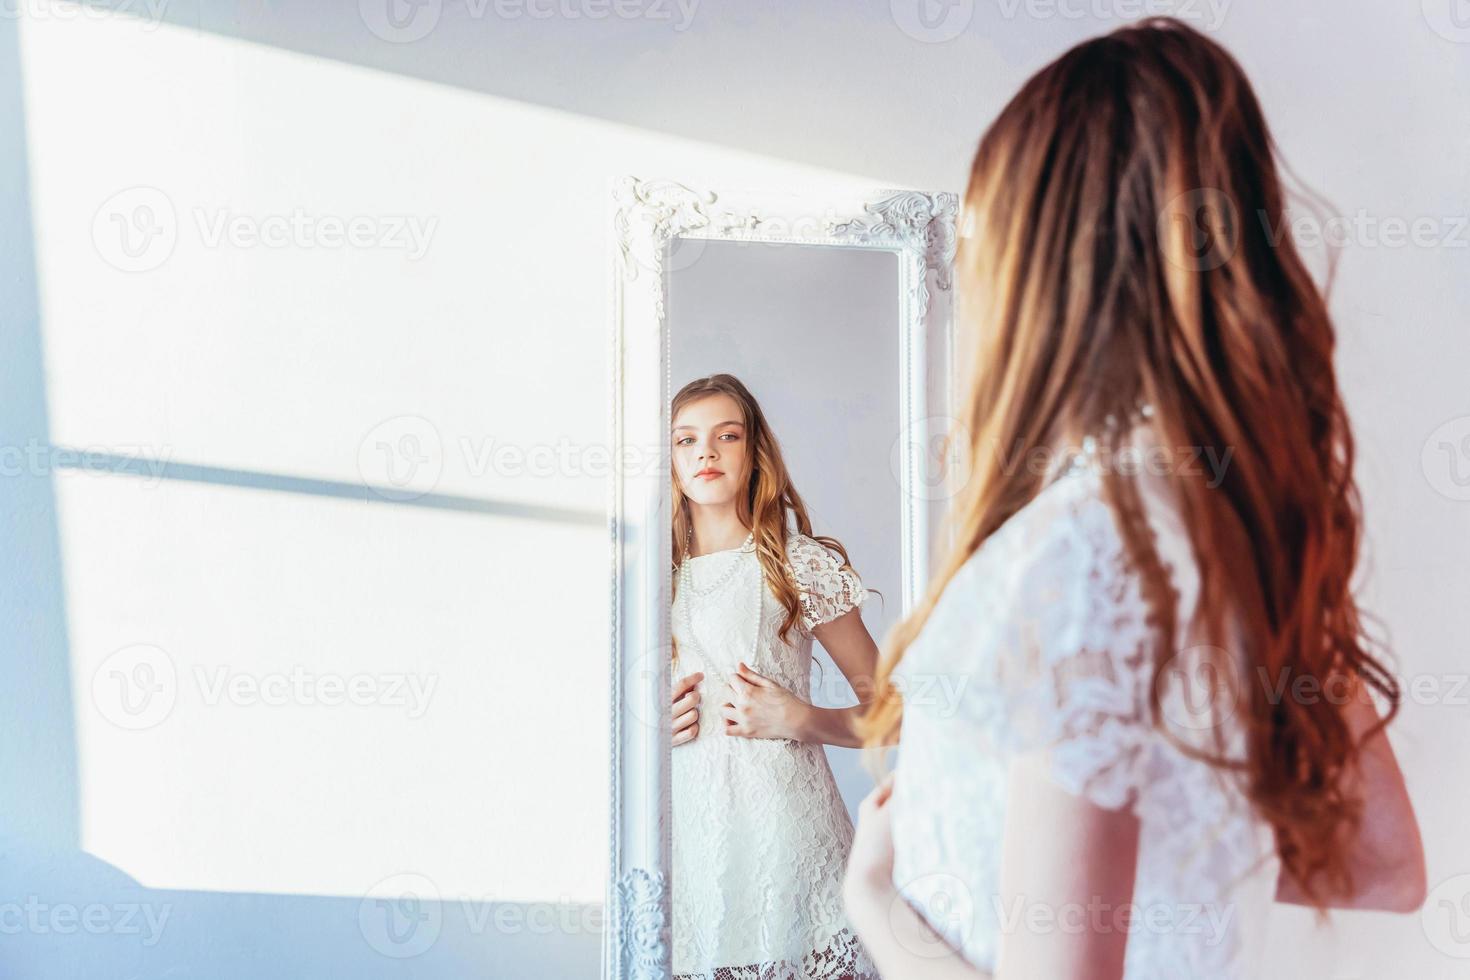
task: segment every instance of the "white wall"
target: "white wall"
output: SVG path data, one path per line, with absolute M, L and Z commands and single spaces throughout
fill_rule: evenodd
M 103 902 L 107 926 L 94 936 L 46 913 L 0 945 L 0 971 L 29 976 L 321 976 L 592 975 L 600 946 L 586 905 L 600 900 L 605 822 L 606 481 L 594 470 L 605 435 L 607 329 L 605 177 L 622 172 L 716 183 L 839 182 L 960 190 L 980 130 L 1027 75 L 1070 44 L 1142 10 L 1130 1 L 951 3 L 940 27 L 924 29 L 908 3 L 735 2 L 643 5 L 646 16 L 596 18 L 593 0 L 571 1 L 543 19 L 518 6 L 429 2 L 392 30 L 380 4 L 163 3 L 161 23 L 140 0 L 111 18 L 48 0 L 25 0 L 0 23 L 0 337 L 0 447 L 43 447 L 0 481 L 0 635 L 5 636 L 0 825 L 6 847 L 0 902 L 34 894 L 52 909 Z M 1346 217 L 1363 213 L 1334 290 L 1344 381 L 1359 437 L 1370 537 L 1364 599 L 1388 626 L 1404 672 L 1443 685 L 1437 703 L 1410 703 L 1395 735 L 1426 830 L 1431 876 L 1457 901 L 1470 889 L 1465 787 L 1452 768 L 1470 747 L 1452 690 L 1469 626 L 1466 492 L 1470 283 L 1463 219 L 1470 204 L 1470 33 L 1451 18 L 1452 0 L 1207 4 L 1162 4 L 1214 30 L 1251 72 L 1289 162 Z M 1341 915 L 1330 933 L 1289 909 L 1274 918 L 1275 977 L 1461 976 L 1448 907 L 1432 902 L 1424 916 Z M 265 679 L 300 666 L 314 676 L 380 684 L 369 704 L 208 700 L 198 670 Z M 368 219 L 355 246 L 301 233 L 283 248 L 207 237 L 221 216 L 241 217 L 240 233 L 298 209 L 309 218 Z M 426 877 L 441 899 L 420 905 L 420 956 L 401 962 L 370 889 L 403 873 Z M 141 732 L 93 676 L 147 680 L 132 655 L 176 671 L 170 713 Z M 164 479 L 79 469 L 52 447 L 96 447 L 102 469 L 141 453 L 171 462 Z M 117 220 L 144 219 L 141 227 L 173 228 L 172 252 L 120 253 Z M 492 454 L 501 445 L 569 455 L 538 477 Z M 395 674 L 436 685 L 417 718 L 383 689 Z M 1394 245 L 1379 222 L 1430 218 L 1431 245 Z M 152 945 L 120 922 L 125 905 L 168 919 Z M 394 219 L 416 219 L 423 247 L 395 248 Z M 486 916 L 492 908 L 536 912 L 552 931 Z

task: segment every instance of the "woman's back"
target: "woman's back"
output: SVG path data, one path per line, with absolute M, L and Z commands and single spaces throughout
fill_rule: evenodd
M 896 865 L 860 877 L 853 904 L 879 966 L 925 975 L 891 938 L 922 924 L 888 895 L 898 887 L 942 920 L 944 884 L 972 903 L 1002 895 L 1011 908 L 966 908 L 949 932 L 1001 976 L 1240 976 L 1254 972 L 1262 918 L 1275 895 L 1318 907 L 1414 908 L 1423 898 L 1422 851 L 1407 794 L 1383 733 L 1401 693 L 1362 617 L 1352 589 L 1362 529 L 1352 434 L 1334 370 L 1335 333 L 1327 302 L 1290 238 L 1270 234 L 1289 212 L 1273 139 L 1244 69 L 1220 44 L 1176 19 L 1147 18 L 1075 45 L 1030 76 L 984 131 L 971 164 L 955 264 L 956 301 L 971 361 L 946 459 L 961 462 L 948 510 L 950 538 L 916 609 L 890 632 L 860 734 L 875 751 L 901 731 L 892 828 Z M 1081 439 L 1109 454 L 1121 449 L 1117 419 L 1136 408 L 1165 451 L 1048 482 L 1028 464 L 1049 446 Z M 949 703 L 933 700 L 933 680 L 968 681 Z M 1390 705 L 1380 720 L 1371 695 Z
M 1254 976 L 1266 912 L 1274 894 L 1279 865 L 1271 828 L 1254 814 L 1227 770 L 1187 756 L 1169 737 L 1212 752 L 1217 728 L 1231 758 L 1244 756 L 1233 696 L 1248 678 L 1234 640 L 1216 646 L 1180 639 L 1167 649 L 1174 659 L 1160 674 L 1162 727 L 1151 721 L 1150 694 L 1156 650 L 1140 575 L 1130 567 L 1118 520 L 1103 496 L 1099 459 L 1054 480 L 987 539 L 956 575 L 893 676 L 904 696 L 904 717 L 892 803 L 895 850 L 893 884 L 943 937 L 979 967 L 994 970 L 1003 932 L 1026 930 L 1061 933 L 1085 928 L 1127 931 L 1126 978 Z M 1045 747 L 1050 780 L 1093 805 L 1134 814 L 1140 822 L 1133 898 L 1123 910 L 1102 905 L 1056 907 L 1022 895 L 1003 903 L 1000 873 L 1009 766 L 1018 755 Z M 1138 477 L 1155 545 L 1177 595 L 1179 624 L 1188 624 L 1198 593 L 1197 569 L 1165 475 Z

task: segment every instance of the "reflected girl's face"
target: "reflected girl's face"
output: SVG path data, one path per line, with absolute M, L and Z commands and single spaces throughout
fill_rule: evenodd
M 746 432 L 739 403 L 728 394 L 718 393 L 700 398 L 682 407 L 673 421 L 672 450 L 675 473 L 685 494 L 696 504 L 721 505 L 729 503 L 740 489 L 747 456 Z

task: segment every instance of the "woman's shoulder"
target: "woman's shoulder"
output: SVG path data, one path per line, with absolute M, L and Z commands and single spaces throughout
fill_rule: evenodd
M 1099 565 L 1106 566 L 1119 555 L 1123 539 L 1119 523 L 1105 495 L 1101 475 L 1095 471 L 1077 469 L 1057 477 L 1007 518 L 978 548 L 971 561 L 981 572 L 993 571 L 1018 588 L 1038 574 L 1056 578 L 1095 575 Z
M 856 578 L 856 574 L 837 551 L 810 535 L 795 531 L 789 531 L 785 547 L 788 563 L 798 583 L 805 588 L 815 587 L 823 582 L 835 581 L 838 575 Z
M 793 530 L 788 532 L 785 548 L 789 565 L 801 581 L 804 571 L 810 574 L 831 574 L 841 570 L 845 574 L 855 576 L 855 572 L 839 550 L 828 545 L 814 536 Z
M 1106 490 L 1103 466 L 1095 464 L 1078 466 L 1055 479 L 1013 515 L 984 544 L 981 549 L 998 553 L 989 564 L 1002 566 L 1007 580 L 1020 585 L 1038 577 L 1079 588 L 1116 594 L 1126 581 L 1141 574 L 1127 545 L 1129 536 L 1125 521 L 1142 519 L 1139 528 L 1181 601 L 1191 605 L 1198 581 L 1193 552 L 1176 485 L 1164 475 L 1148 474 L 1124 478 L 1130 490 L 1132 518 L 1125 517 Z
M 812 536 L 796 530 L 790 530 L 787 535 L 785 546 L 788 557 L 803 555 L 809 555 L 819 552 L 829 550 Z
M 789 564 L 800 594 L 804 628 L 812 629 L 863 603 L 866 591 L 858 574 L 836 551 L 810 535 L 791 530 L 787 538 L 786 547 Z
M 1062 704 L 1066 691 L 1049 686 L 1062 678 L 1105 677 L 1119 703 L 1137 707 L 1146 703 L 1148 676 L 1149 653 L 1159 641 L 1172 649 L 1183 635 L 1198 593 L 1198 574 L 1185 526 L 1166 486 L 1134 484 L 1138 507 L 1148 524 L 1147 540 L 1165 580 L 1157 583 L 1138 563 L 1122 518 L 1110 498 L 1101 469 L 1074 470 L 1048 484 L 987 538 L 948 585 L 935 610 L 936 634 L 951 638 L 960 650 L 944 656 L 981 657 L 997 672 L 1021 685 L 1039 671 L 1050 679 L 1040 692 Z M 1175 638 L 1157 637 L 1156 601 L 1173 602 Z

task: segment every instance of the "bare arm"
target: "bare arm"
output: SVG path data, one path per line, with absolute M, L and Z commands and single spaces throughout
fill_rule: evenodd
M 860 749 L 862 743 L 853 730 L 853 722 L 863 713 L 872 696 L 879 654 L 878 646 L 867 629 L 857 607 L 813 629 L 813 634 L 843 673 L 859 700 L 858 704 L 842 708 L 829 708 L 807 705 L 798 727 L 798 737 L 802 741 Z M 897 744 L 896 732 L 887 744 Z
M 1000 871 L 1001 937 L 997 963 L 999 978 L 1056 977 L 1116 980 L 1122 977 L 1128 929 L 1118 923 L 1132 903 L 1140 821 L 1128 811 L 1105 809 L 1063 789 L 1049 778 L 1046 753 L 1040 750 L 1023 754 L 1011 765 Z
M 994 901 L 1001 932 L 996 973 L 988 975 L 971 965 L 943 940 L 899 894 L 891 879 L 891 860 L 874 862 L 866 858 L 875 837 L 887 834 L 886 799 L 863 803 L 852 867 L 844 887 L 845 904 L 854 927 L 883 975 L 915 980 L 1029 980 L 1040 977 L 1115 980 L 1122 977 L 1140 825 L 1131 812 L 1103 809 L 1057 786 L 1048 776 L 1045 754 L 1039 751 L 1022 755 L 1011 765 L 998 896 L 971 895 L 977 914 L 988 914 L 987 902 Z
M 934 932 L 922 918 L 890 885 L 886 889 L 876 888 L 869 898 L 855 900 L 849 896 L 849 918 L 882 977 L 900 977 L 906 980 L 992 980 L 993 974 L 986 973 L 973 966 Z
M 1427 885 L 1424 852 L 1418 824 L 1401 772 L 1385 731 L 1381 729 L 1363 743 L 1359 765 L 1348 770 L 1345 791 L 1364 800 L 1361 823 L 1355 837 L 1342 841 L 1357 892 L 1351 896 L 1333 896 L 1329 904 L 1333 908 L 1403 912 L 1417 911 L 1425 900 Z M 1352 736 L 1357 738 L 1379 721 L 1378 712 L 1361 681 L 1354 679 L 1345 712 Z M 1283 871 L 1278 881 L 1277 902 L 1309 905 L 1297 882 Z
M 991 975 L 974 967 L 949 945 L 898 892 L 892 880 L 893 846 L 889 802 L 894 785 L 894 775 L 891 771 L 860 804 L 856 832 L 843 882 L 843 902 L 851 924 L 882 976 L 939 980 L 990 980 Z

